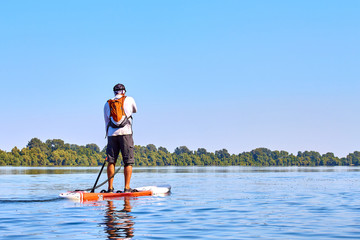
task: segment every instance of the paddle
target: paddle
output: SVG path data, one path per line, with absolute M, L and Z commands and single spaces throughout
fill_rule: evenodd
M 93 187 L 91 190 L 91 194 L 92 192 L 93 194 L 96 187 L 98 181 L 100 177 L 106 163 L 107 162 L 106 159 L 105 160 L 100 171 Z

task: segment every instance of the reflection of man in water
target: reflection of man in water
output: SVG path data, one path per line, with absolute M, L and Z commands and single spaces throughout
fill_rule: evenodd
M 134 223 L 132 219 L 133 219 L 133 216 L 129 215 L 128 212 L 131 212 L 131 207 L 130 202 L 128 198 L 124 198 L 124 207 L 122 210 L 118 211 L 116 209 L 114 205 L 113 206 L 113 201 L 107 201 L 107 209 L 105 218 L 105 222 L 106 226 L 105 231 L 108 235 L 108 239 L 129 239 L 133 237 L 134 237 L 134 231 L 133 227 Z

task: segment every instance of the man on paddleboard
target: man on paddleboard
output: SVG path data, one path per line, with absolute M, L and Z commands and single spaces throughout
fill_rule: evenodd
M 108 178 L 112 177 L 115 172 L 115 167 L 120 151 L 122 155 L 124 166 L 124 177 L 125 183 L 124 192 L 130 192 L 134 191 L 130 187 L 130 183 L 132 172 L 132 166 L 134 163 L 134 145 L 132 127 L 133 120 L 132 118 L 132 114 L 137 112 L 137 109 L 135 101 L 132 97 L 125 96 L 126 90 L 124 84 L 116 84 L 113 89 L 115 97 L 107 101 L 104 107 L 104 117 L 108 142 L 106 151 L 108 164 L 107 171 Z M 108 192 L 114 192 L 113 183 L 113 177 L 108 182 Z

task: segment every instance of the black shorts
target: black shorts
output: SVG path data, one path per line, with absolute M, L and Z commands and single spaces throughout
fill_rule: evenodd
M 123 160 L 124 165 L 130 165 L 134 164 L 134 143 L 132 134 L 129 135 L 109 136 L 108 137 L 108 142 L 106 151 L 107 155 L 107 161 L 110 163 L 114 163 L 116 164 L 120 151 L 121 152 Z

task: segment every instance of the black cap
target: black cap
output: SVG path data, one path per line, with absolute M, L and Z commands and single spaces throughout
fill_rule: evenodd
M 125 90 L 126 92 L 125 86 L 122 84 L 116 84 L 113 89 L 114 92 L 117 91 Z

